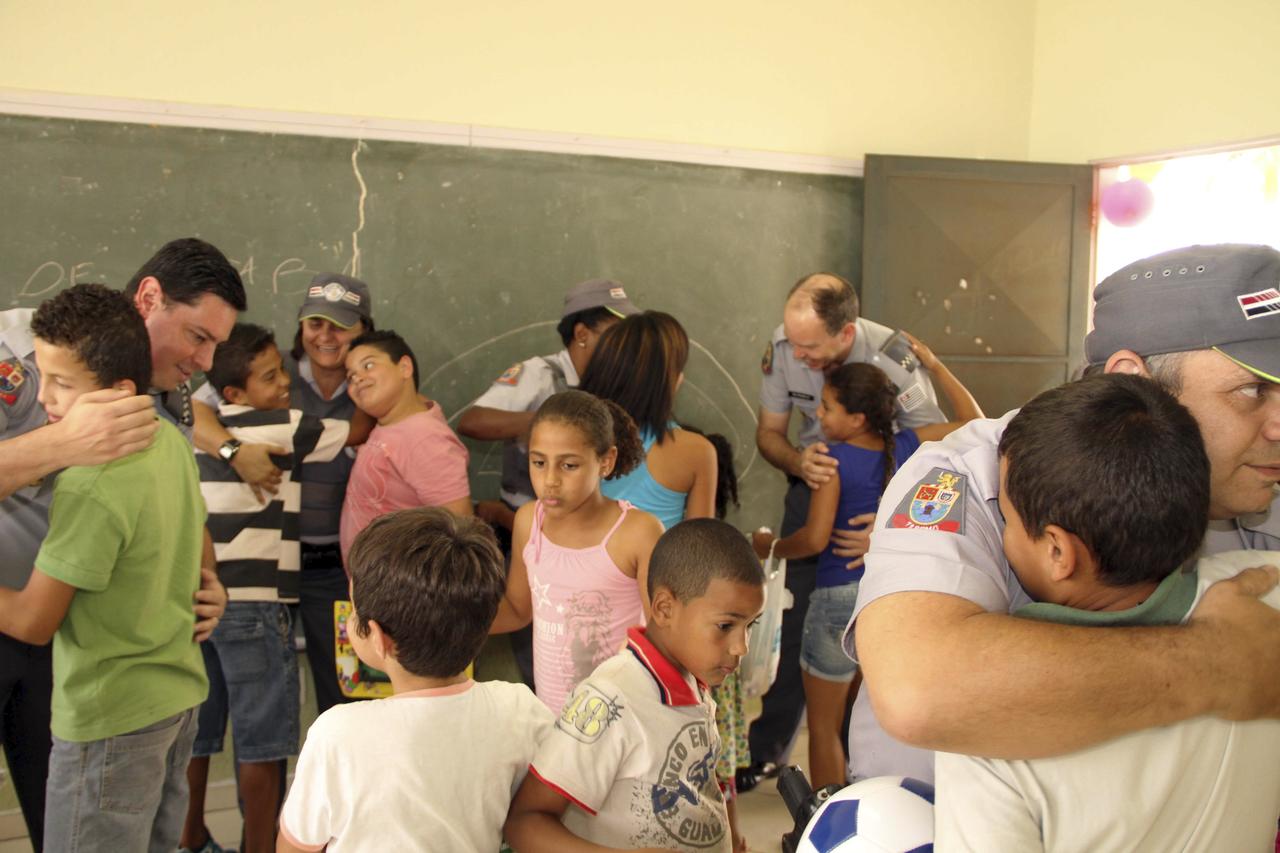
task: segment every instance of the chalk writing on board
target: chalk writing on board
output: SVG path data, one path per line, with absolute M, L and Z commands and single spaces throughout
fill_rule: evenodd
M 272 295 L 296 296 L 304 294 L 310 281 L 320 270 L 312 268 L 304 258 L 290 257 L 277 262 L 271 269 L 270 287 Z M 245 261 L 229 258 L 230 262 L 239 272 L 247 289 L 256 288 L 257 262 L 255 256 L 249 256 Z
M 94 264 L 88 261 L 75 262 L 67 266 L 55 260 L 50 260 L 39 265 L 27 278 L 23 286 L 12 301 L 12 305 L 18 305 L 23 298 L 31 299 L 40 298 L 59 288 L 65 284 L 69 286 L 93 280 L 92 272 Z

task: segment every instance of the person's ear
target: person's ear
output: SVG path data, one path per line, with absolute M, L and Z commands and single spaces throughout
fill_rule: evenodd
M 852 420 L 852 427 L 856 430 L 861 430 L 866 426 L 867 420 L 866 414 L 862 412 L 858 412 L 848 415 Z
M 1111 355 L 1107 360 L 1104 367 L 1104 373 L 1119 373 L 1149 377 L 1150 373 L 1143 357 L 1130 350 L 1119 350 Z
M 1069 580 L 1083 568 L 1082 559 L 1087 556 L 1087 550 L 1081 540 L 1074 534 L 1057 525 L 1050 524 L 1046 526 L 1042 539 L 1047 555 L 1047 562 L 1050 568 L 1051 581 L 1058 582 Z
M 369 640 L 380 659 L 384 661 L 395 659 L 396 646 L 394 640 L 384 631 L 376 620 L 369 619 L 366 624 L 369 628 Z
M 401 375 L 404 379 L 412 379 L 413 375 L 413 366 L 412 361 L 408 355 L 402 357 L 397 364 Z
M 572 335 L 572 342 L 581 348 L 586 348 L 590 342 L 590 338 L 592 333 L 590 328 L 583 322 L 578 322 L 574 324 Z
M 153 276 L 149 276 L 142 279 L 134 295 L 134 304 L 136 309 L 145 321 L 156 312 L 163 309 L 166 305 L 164 294 L 158 279 Z
M 617 461 L 618 451 L 616 446 L 611 446 L 600 458 L 600 475 L 601 479 L 607 478 L 613 471 Z
M 132 379 L 127 378 L 119 380 L 112 385 L 112 389 L 126 391 L 131 395 L 135 395 L 139 393 L 136 385 Z
M 246 402 L 247 392 L 243 389 L 239 388 L 235 386 L 227 385 L 221 391 L 223 399 L 232 404 L 243 405 L 247 404 Z
M 670 625 L 680 604 L 677 598 L 669 587 L 660 584 L 655 587 L 650 604 L 650 621 L 664 627 Z
M 842 349 L 846 347 L 852 346 L 856 336 L 856 327 L 855 323 L 851 322 L 845 324 L 837 337 L 840 343 Z
M 682 370 L 677 376 L 674 384 L 673 395 L 679 392 L 685 380 L 685 374 Z

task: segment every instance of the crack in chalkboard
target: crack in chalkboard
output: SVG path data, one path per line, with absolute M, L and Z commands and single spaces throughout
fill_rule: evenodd
M 361 251 L 359 247 L 359 236 L 365 225 L 365 203 L 367 196 L 367 186 L 364 180 L 359 167 L 359 152 L 368 146 L 363 140 L 357 140 L 352 152 L 351 161 L 355 178 L 360 188 L 360 192 L 357 202 L 357 226 L 352 235 L 352 250 L 351 275 L 356 278 L 360 278 L 361 270 Z

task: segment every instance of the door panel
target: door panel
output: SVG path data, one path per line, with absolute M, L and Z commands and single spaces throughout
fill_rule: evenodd
M 1042 391 L 1060 385 L 1069 378 L 1065 369 L 1061 364 L 1046 362 L 1005 362 L 969 360 L 952 356 L 943 356 L 947 366 L 974 395 L 988 417 L 997 417 L 1012 409 L 1017 408 Z M 947 414 L 953 414 L 944 398 L 940 402 Z
M 909 330 L 926 341 L 968 385 L 989 415 L 997 415 L 1064 380 L 1082 357 L 1091 270 L 1092 169 L 1087 166 L 979 161 L 870 155 L 866 161 L 862 291 L 864 315 L 880 323 Z

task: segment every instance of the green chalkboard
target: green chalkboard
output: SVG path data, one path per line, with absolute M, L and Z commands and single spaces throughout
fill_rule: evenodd
M 101 281 L 118 288 L 159 245 L 176 236 L 197 235 L 218 245 L 242 270 L 249 295 L 248 319 L 274 326 L 287 347 L 305 286 L 316 270 L 354 271 L 372 286 L 377 324 L 403 333 L 423 365 L 424 389 L 454 417 L 512 362 L 560 348 L 554 329 L 565 288 L 585 278 L 607 276 L 622 280 L 639 306 L 667 310 L 682 320 L 695 343 L 678 417 L 731 438 L 742 480 L 743 509 L 734 519 L 743 525 L 778 524 L 783 479 L 756 454 L 754 439 L 760 356 L 790 284 L 803 273 L 827 269 L 855 278 L 861 263 L 862 183 L 860 179 L 585 156 L 0 115 L 0 259 L 0 307 L 31 307 L 71 281 Z M 496 447 L 472 444 L 473 490 L 478 497 L 495 495 L 500 455 Z

